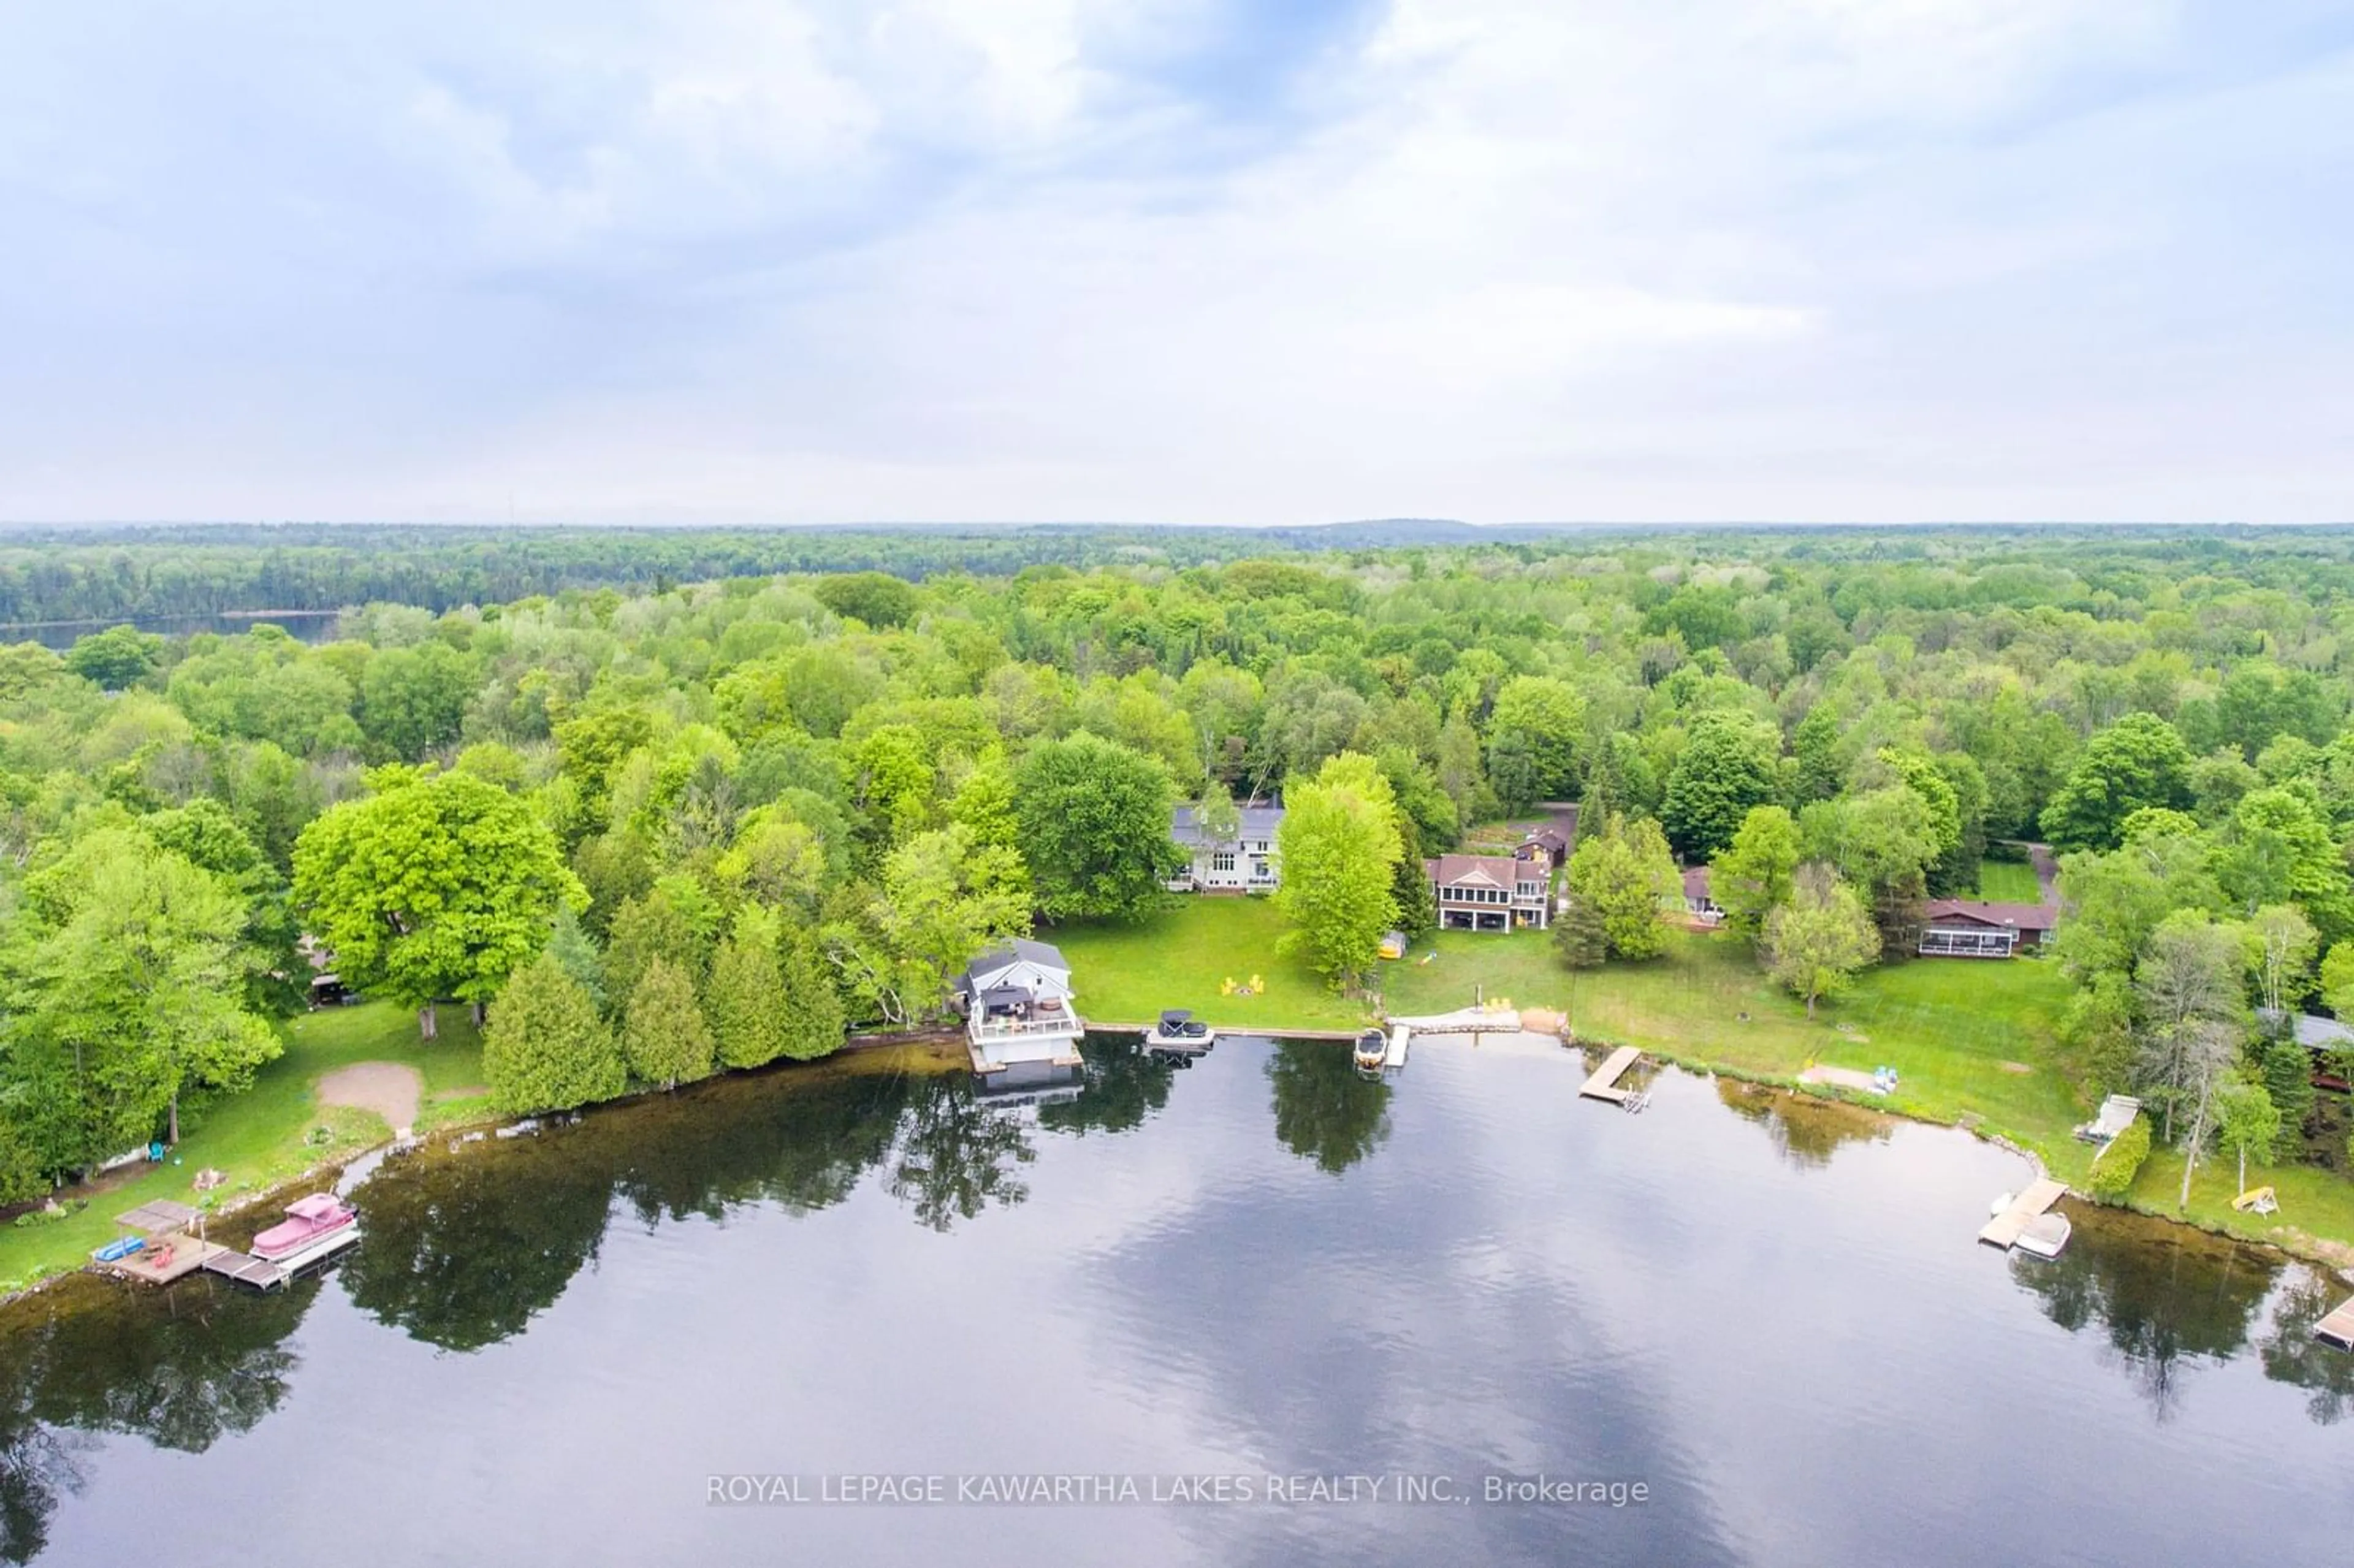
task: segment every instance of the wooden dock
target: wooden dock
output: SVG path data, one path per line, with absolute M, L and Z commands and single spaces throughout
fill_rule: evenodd
M 1617 1086 L 1617 1080 L 1640 1059 L 1641 1052 L 1633 1046 L 1622 1046 L 1614 1051 L 1598 1070 L 1590 1075 L 1579 1091 L 1582 1097 L 1623 1105 L 1630 1099 L 1631 1091 Z
M 2343 1349 L 2354 1350 L 2354 1298 L 2349 1298 L 2319 1320 L 2315 1326 L 2314 1332 L 2317 1338 Z
M 2014 1245 L 2030 1222 L 2045 1213 L 2067 1192 L 2064 1184 L 2050 1178 L 2039 1178 L 2020 1192 L 2001 1213 L 1994 1216 L 1979 1232 L 1979 1242 L 2006 1249 Z
M 1384 1069 L 1401 1069 L 1405 1065 L 1412 1032 L 1407 1025 L 1401 1023 L 1394 1026 L 1389 1037 L 1384 1062 Z
M 267 1291 L 283 1284 L 290 1276 L 277 1265 L 226 1247 L 219 1247 L 203 1260 L 201 1267 L 236 1282 Z

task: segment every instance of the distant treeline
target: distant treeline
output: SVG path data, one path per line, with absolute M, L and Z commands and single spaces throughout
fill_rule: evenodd
M 875 569 L 917 581 L 947 573 L 1007 576 L 1033 567 L 1206 566 L 1271 554 L 1508 545 L 1532 560 L 1642 538 L 1747 559 L 1933 563 L 1966 556 L 1978 567 L 1991 556 L 2028 564 L 2056 546 L 2073 548 L 2079 588 L 2100 575 L 2084 572 L 2085 546 L 2138 580 L 2158 564 L 2169 574 L 2206 556 L 2243 581 L 2310 594 L 2325 584 L 2354 583 L 2354 532 L 2338 529 L 2281 530 L 1959 525 L 1903 529 L 1782 526 L 1746 529 L 1537 524 L 1483 528 L 1445 520 L 1402 519 L 1259 529 L 1075 524 L 732 528 L 516 527 L 397 524 L 209 524 L 0 528 L 0 624 L 205 616 L 251 610 L 331 610 L 378 601 L 440 610 L 602 586 L 641 589 L 722 577 Z

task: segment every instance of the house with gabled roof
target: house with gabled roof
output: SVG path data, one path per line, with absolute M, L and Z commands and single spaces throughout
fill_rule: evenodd
M 1551 869 L 1540 860 L 1524 860 L 1513 856 L 1449 853 L 1426 862 L 1441 928 L 1500 932 L 1522 927 L 1543 928 L 1549 924 L 1548 884 Z

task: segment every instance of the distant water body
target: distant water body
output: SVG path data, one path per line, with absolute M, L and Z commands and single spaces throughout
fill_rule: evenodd
M 323 643 L 336 637 L 340 610 L 265 610 L 180 616 L 101 619 L 69 621 L 0 623 L 0 642 L 33 641 L 61 652 L 83 637 L 122 624 L 166 636 L 183 636 L 204 632 L 239 635 L 260 623 L 279 626 L 300 642 Z
M 1007 1109 L 977 1099 L 966 1079 L 832 1065 L 734 1079 L 590 1117 L 579 1126 L 390 1163 L 358 1189 L 367 1238 L 334 1274 L 265 1298 L 196 1280 L 169 1298 L 82 1281 L 0 1316 L 0 1545 L 19 1561 L 195 1564 L 422 1563 L 1364 1563 L 1989 1564 L 2336 1561 L 2354 1529 L 2354 1361 L 2311 1340 L 2310 1321 L 2345 1290 L 2270 1254 L 2159 1224 L 2081 1209 L 2071 1250 L 2051 1265 L 1977 1245 L 1989 1199 L 2025 1180 L 2023 1161 L 1965 1135 L 1670 1072 L 1640 1117 L 1575 1098 L 1585 1064 L 1561 1048 L 1428 1039 L 1389 1083 L 1358 1077 L 1344 1045 L 1231 1039 L 1182 1072 L 1099 1037 L 1076 1101 Z

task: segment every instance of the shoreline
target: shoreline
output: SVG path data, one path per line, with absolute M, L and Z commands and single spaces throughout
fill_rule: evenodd
M 257 1188 L 205 1213 L 207 1223 L 240 1215 L 276 1201 L 290 1201 L 330 1176 L 337 1177 L 366 1159 L 442 1149 L 520 1122 L 558 1116 L 576 1116 L 634 1104 L 673 1091 L 649 1086 L 597 1105 L 522 1118 L 500 1115 L 446 1122 L 404 1142 L 396 1130 L 387 1130 L 386 1137 L 329 1155 L 299 1172 Z M 885 1051 L 920 1050 L 963 1037 L 957 1031 L 918 1031 L 901 1033 L 846 1036 L 843 1045 L 826 1056 L 805 1060 L 784 1059 L 758 1067 L 720 1073 L 697 1083 L 795 1069 L 822 1068 L 849 1057 Z M 78 1264 L 56 1269 L 0 1296 L 1 1312 L 65 1281 L 87 1275 L 129 1287 L 145 1283 L 116 1275 L 84 1255 Z M 965 1061 L 960 1052 L 939 1070 L 963 1069 Z M 856 1071 L 876 1070 L 863 1064 Z
M 1872 1098 L 1830 1085 L 1810 1085 L 1767 1074 L 1753 1073 L 1704 1058 L 1638 1046 L 1645 1055 L 1681 1069 L 1775 1090 L 1809 1100 L 1848 1105 L 1928 1126 L 1960 1131 L 2027 1160 L 2035 1178 L 2052 1177 L 2049 1162 L 2039 1150 L 2007 1131 L 1987 1126 L 1980 1113 L 1967 1110 L 1950 1119 L 1921 1108 Z M 2251 1236 L 2186 1213 L 2167 1211 L 2136 1202 L 2103 1203 L 2064 1181 L 2067 1197 L 2094 1208 L 2115 1210 L 2173 1224 L 2239 1244 L 2266 1249 L 2321 1269 L 2346 1285 L 2354 1286 L 2354 1245 L 2305 1233 L 2291 1226 L 2279 1227 L 2286 1235 Z M 1580 1050 L 1590 1044 L 1605 1050 L 1629 1044 L 1597 1035 L 1563 1041 L 1565 1049 Z
M 1789 1077 L 1744 1070 L 1696 1054 L 1637 1046 L 1646 1057 L 1695 1075 L 1725 1079 L 1808 1101 L 1845 1105 L 1930 1127 L 1959 1131 L 2026 1160 L 2033 1178 L 2050 1177 L 2050 1163 L 2038 1150 L 2004 1129 L 1989 1127 L 1975 1110 L 1946 1118 L 1921 1107 L 1871 1098 L 1836 1086 L 1805 1084 Z M 248 1193 L 207 1213 L 207 1218 L 229 1218 L 298 1194 L 367 1159 L 450 1147 L 535 1118 L 498 1117 L 448 1122 L 400 1147 L 397 1134 L 329 1156 L 299 1173 Z M 2252 1237 L 2196 1217 L 2132 1202 L 2104 1204 L 2067 1183 L 2067 1196 L 2082 1203 L 2179 1224 L 2209 1235 L 2267 1250 L 2325 1271 L 2343 1284 L 2354 1285 L 2354 1245 L 2284 1226 L 2285 1235 Z M 963 1041 L 961 1031 L 943 1028 L 849 1035 L 836 1052 L 809 1061 L 781 1061 L 748 1070 L 751 1075 L 823 1066 L 885 1051 L 929 1051 Z M 2 1311 L 69 1279 L 87 1274 L 130 1285 L 86 1258 L 0 1296 Z M 1235 1034 L 1346 1044 L 1357 1032 L 1262 1027 L 1220 1031 Z M 1515 1023 L 1514 1032 L 1552 1035 L 1568 1051 L 1609 1050 L 1633 1044 L 1594 1033 L 1571 1037 L 1557 1030 L 1528 1030 Z M 673 1091 L 647 1087 L 610 1101 L 549 1115 L 573 1116 L 635 1104 Z M 1097 1022 L 1088 1032 L 1143 1034 L 1149 1025 Z M 938 1070 L 952 1071 L 965 1066 L 961 1052 Z

